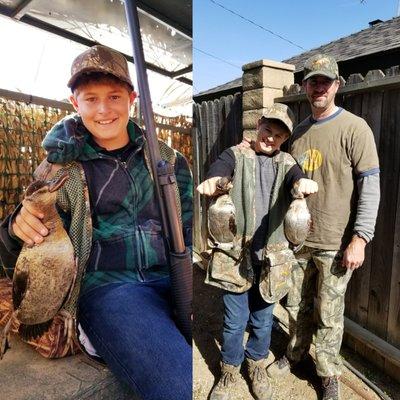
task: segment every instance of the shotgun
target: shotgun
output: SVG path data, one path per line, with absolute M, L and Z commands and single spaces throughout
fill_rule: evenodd
M 185 247 L 181 222 L 178 214 L 174 184 L 176 180 L 173 165 L 161 159 L 156 132 L 147 75 L 145 67 L 143 48 L 140 30 L 136 0 L 125 0 L 124 3 L 127 22 L 133 50 L 135 69 L 136 69 L 141 108 L 145 124 L 145 135 L 148 145 L 150 162 L 154 179 L 156 196 L 159 206 L 163 234 L 170 274 L 172 296 L 174 303 L 174 311 L 176 324 L 190 345 L 192 341 L 191 321 L 192 313 L 192 263 L 190 251 Z

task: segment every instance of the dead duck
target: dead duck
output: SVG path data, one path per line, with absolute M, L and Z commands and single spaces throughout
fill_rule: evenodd
M 229 249 L 233 244 L 233 240 L 237 232 L 237 229 L 235 215 L 236 209 L 231 197 L 227 192 L 232 186 L 229 178 L 223 176 L 217 183 L 217 187 L 218 193 L 225 193 L 212 200 L 208 210 L 208 223 L 209 233 L 214 243 L 219 246 L 217 247 Z
M 297 252 L 301 249 L 310 231 L 312 224 L 311 215 L 309 211 L 307 206 L 306 199 L 301 195 L 297 195 L 298 198 L 295 198 L 291 203 L 285 217 L 284 222 L 284 229 L 286 237 L 294 246 L 294 251 Z
M 76 265 L 74 255 L 74 249 L 55 206 L 58 189 L 62 187 L 68 178 L 68 174 L 64 173 L 59 178 L 48 181 L 36 181 L 29 185 L 25 194 L 25 201 L 33 204 L 35 208 L 41 211 L 44 216 L 42 222 L 47 228 L 49 233 L 41 243 L 30 246 L 24 243 L 16 264 L 13 277 L 13 289 L 12 294 L 14 312 L 0 336 L 0 360 L 8 347 L 8 335 L 13 319 L 20 321 L 19 334 L 25 339 L 32 339 L 40 336 L 47 331 L 51 324 L 53 317 L 58 313 L 72 288 L 76 274 Z M 68 315 L 64 315 L 66 327 L 70 331 L 71 325 Z M 71 337 L 73 332 L 65 332 Z

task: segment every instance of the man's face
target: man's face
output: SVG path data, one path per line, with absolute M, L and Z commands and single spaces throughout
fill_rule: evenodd
M 263 153 L 269 155 L 273 154 L 277 150 L 279 150 L 281 145 L 285 142 L 289 135 L 280 125 L 270 120 L 263 118 L 258 121 L 257 128 L 258 132 L 257 139 L 255 145 L 255 151 Z
M 311 77 L 305 81 L 303 83 L 307 97 L 313 107 L 317 109 L 327 109 L 334 105 L 334 99 L 339 87 L 339 80 L 333 80 L 327 77 L 319 75 Z
M 111 150 L 120 148 L 127 144 L 129 140 L 127 129 L 130 108 L 134 100 L 136 95 L 133 91 L 129 93 L 125 86 L 113 83 L 100 82 L 98 83 L 89 83 L 78 87 L 70 98 L 72 104 L 81 117 L 85 126 L 92 135 L 95 142 L 102 147 Z

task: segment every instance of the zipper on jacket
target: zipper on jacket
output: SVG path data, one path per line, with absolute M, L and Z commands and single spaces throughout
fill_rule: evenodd
M 125 162 L 123 161 L 119 161 L 124 167 L 124 169 L 131 180 L 135 188 L 136 193 L 138 194 L 137 186 L 136 183 L 130 173 L 128 168 L 129 164 L 134 158 L 141 149 L 142 151 L 142 147 L 138 147 L 140 148 L 135 149 L 129 156 Z M 144 255 L 145 249 L 144 251 L 142 240 L 141 242 L 140 240 L 142 249 L 141 254 L 141 265 L 137 267 L 138 274 L 143 282 L 147 281 L 146 280 L 145 276 L 142 270 L 143 262 Z M 138 196 L 135 196 L 135 206 L 136 212 L 138 209 L 138 199 L 137 201 Z M 140 234 L 140 230 L 138 224 L 138 231 Z
M 138 150 L 137 150 L 128 157 L 127 161 L 122 161 L 115 157 L 103 154 L 98 154 L 100 159 L 105 159 L 117 162 L 117 163 L 121 168 L 124 172 L 130 182 L 131 182 L 135 192 L 134 201 L 134 210 L 135 208 L 134 217 L 134 226 L 138 225 L 136 216 L 138 205 L 137 199 L 138 193 L 137 186 L 133 178 L 128 170 L 128 162 L 134 157 Z M 146 280 L 144 275 L 139 265 L 136 268 L 140 282 L 145 282 Z
M 137 202 L 138 193 L 138 189 L 136 183 L 130 173 L 128 169 L 128 163 L 131 159 L 137 152 L 140 149 L 136 149 L 128 158 L 127 161 L 122 161 L 115 157 L 103 154 L 98 154 L 99 158 L 104 159 L 113 160 L 111 161 L 116 161 L 128 178 L 131 183 L 133 187 L 135 192 L 134 201 L 134 211 L 135 209 L 134 225 L 137 225 L 137 221 L 136 214 L 138 206 L 138 200 Z

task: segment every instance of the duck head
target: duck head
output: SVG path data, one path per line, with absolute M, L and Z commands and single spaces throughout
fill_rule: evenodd
M 38 208 L 45 208 L 51 205 L 55 204 L 57 196 L 57 192 L 65 183 L 69 177 L 69 173 L 65 172 L 58 177 L 48 181 L 40 180 L 35 181 L 29 185 L 26 191 L 24 196 L 25 200 L 34 204 Z

